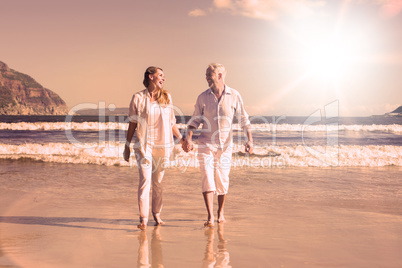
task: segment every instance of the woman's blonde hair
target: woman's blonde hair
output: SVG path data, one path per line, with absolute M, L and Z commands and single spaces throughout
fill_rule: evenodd
M 149 75 L 151 75 L 155 74 L 158 70 L 163 71 L 163 69 L 159 67 L 153 66 L 151 66 L 147 68 L 144 74 L 144 78 L 143 82 L 144 86 L 148 88 L 148 87 L 152 81 L 151 80 L 149 77 Z M 165 104 L 163 105 L 170 104 L 169 94 L 168 96 L 168 90 L 161 89 L 160 91 L 159 89 L 155 96 L 159 104 Z

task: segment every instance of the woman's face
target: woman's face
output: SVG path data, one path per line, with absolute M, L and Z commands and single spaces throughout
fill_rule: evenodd
M 150 79 L 153 83 L 157 89 L 161 89 L 163 88 L 164 80 L 165 82 L 164 74 L 162 70 L 158 69 L 156 73 L 150 75 Z

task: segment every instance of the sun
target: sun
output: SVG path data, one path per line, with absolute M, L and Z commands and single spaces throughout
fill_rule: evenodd
M 356 53 L 355 48 L 355 43 L 349 40 L 332 38 L 321 39 L 311 43 L 306 47 L 303 58 L 303 64 L 308 74 L 319 79 L 336 82 L 342 79 L 352 67 Z

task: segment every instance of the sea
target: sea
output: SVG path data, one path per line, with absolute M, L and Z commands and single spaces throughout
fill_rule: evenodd
M 154 225 L 152 217 L 145 232 L 138 230 L 137 190 L 139 175 L 134 158 L 128 163 L 122 157 L 128 123 L 126 116 L 0 116 L 0 267 L 250 267 L 401 267 L 402 231 L 402 117 L 330 117 L 314 115 L 305 117 L 283 116 L 250 116 L 255 149 L 250 155 L 244 151 L 245 135 L 236 122 L 233 126 L 233 151 L 230 176 L 230 187 L 225 206 L 225 224 L 216 224 L 214 228 L 203 228 L 207 216 L 203 198 L 197 158 L 199 129 L 194 138 L 195 149 L 187 154 L 176 144 L 163 180 L 163 220 L 167 223 L 163 227 Z M 184 133 L 190 116 L 175 117 L 180 130 Z M 214 198 L 215 209 L 219 198 Z
M 354 166 L 367 167 L 402 166 L 402 117 L 371 116 L 367 117 L 338 117 L 326 118 L 307 116 L 283 116 L 251 116 L 250 120 L 255 149 L 252 154 L 245 153 L 244 146 L 246 141 L 244 133 L 235 121 L 233 127 L 233 136 L 234 146 L 231 166 L 238 168 L 249 167 L 264 168 L 309 167 L 350 167 Z M 122 157 L 128 124 L 127 117 L 122 115 L 118 116 L 95 115 L 89 116 L 79 115 L 57 116 L 9 116 L 1 115 L 0 120 L 0 159 L 4 159 L 20 161 L 35 161 L 56 163 L 85 164 L 128 167 L 136 165 L 135 161 L 125 162 Z M 197 156 L 197 147 L 190 153 L 185 154 L 177 140 L 168 166 L 183 168 L 198 166 Z M 190 116 L 177 116 L 176 120 L 180 131 L 184 133 Z M 199 131 L 196 132 L 194 140 L 196 145 Z

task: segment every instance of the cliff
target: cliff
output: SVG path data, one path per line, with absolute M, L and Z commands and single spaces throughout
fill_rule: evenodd
M 6 64 L 0 61 L 0 115 L 64 115 L 68 113 L 68 108 L 66 104 L 57 94 L 50 90 L 43 87 L 31 77 L 25 74 L 21 73 L 9 68 Z
M 384 114 L 384 116 L 389 117 L 402 117 L 402 106 L 399 106 L 398 108 L 393 111 L 389 113 Z
M 402 114 L 402 106 L 399 106 L 398 108 L 391 112 L 391 114 Z

